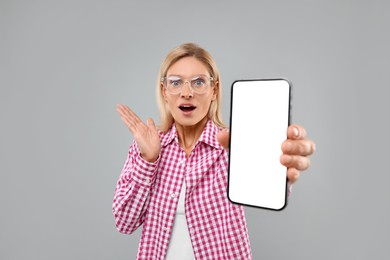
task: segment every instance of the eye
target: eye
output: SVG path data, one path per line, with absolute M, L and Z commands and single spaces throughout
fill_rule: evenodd
M 169 85 L 173 87 L 180 87 L 182 84 L 182 80 L 180 79 L 169 79 L 168 82 Z
M 205 85 L 206 84 L 206 80 L 204 78 L 200 77 L 196 78 L 191 81 L 192 86 L 197 87 L 201 87 Z

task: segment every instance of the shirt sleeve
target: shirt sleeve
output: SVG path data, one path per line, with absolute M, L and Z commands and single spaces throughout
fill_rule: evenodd
M 125 234 L 131 234 L 142 224 L 145 218 L 145 214 L 150 200 L 150 190 L 155 180 L 157 167 L 159 162 L 159 157 L 156 162 L 151 163 L 143 159 L 140 155 L 136 142 L 134 142 L 130 147 L 126 161 L 116 186 L 113 202 L 112 209 L 118 231 Z

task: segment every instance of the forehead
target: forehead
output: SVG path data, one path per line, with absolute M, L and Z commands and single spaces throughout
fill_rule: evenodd
M 205 64 L 194 57 L 185 57 L 181 59 L 180 59 L 170 66 L 167 72 L 167 75 L 176 75 L 185 77 L 189 77 L 195 75 L 209 75 L 207 68 Z

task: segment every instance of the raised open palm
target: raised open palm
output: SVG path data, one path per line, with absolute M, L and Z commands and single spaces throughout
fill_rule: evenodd
M 161 147 L 159 135 L 153 120 L 149 118 L 146 125 L 128 106 L 117 104 L 117 111 L 125 125 L 126 125 L 132 134 L 139 147 L 142 158 L 150 162 L 154 162 L 158 157 Z

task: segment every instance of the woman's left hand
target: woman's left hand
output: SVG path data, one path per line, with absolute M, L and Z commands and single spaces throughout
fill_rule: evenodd
M 306 170 L 310 165 L 310 161 L 309 156 L 315 152 L 315 146 L 314 142 L 306 138 L 306 131 L 303 127 L 299 125 L 293 124 L 288 127 L 287 132 L 287 139 L 282 143 L 281 148 L 283 153 L 280 157 L 280 161 L 283 165 L 287 167 L 287 176 L 290 184 L 294 183 L 299 178 L 300 172 Z M 217 134 L 217 138 L 220 144 L 227 150 L 229 146 L 229 131 L 221 131 Z
M 303 127 L 299 125 L 293 124 L 288 127 L 287 132 L 287 139 L 282 143 L 281 148 L 283 153 L 280 158 L 280 162 L 287 167 L 287 176 L 290 184 L 294 183 L 299 177 L 301 171 L 308 169 L 310 165 L 310 161 L 309 156 L 315 152 L 315 146 L 314 142 L 306 138 L 306 131 Z

